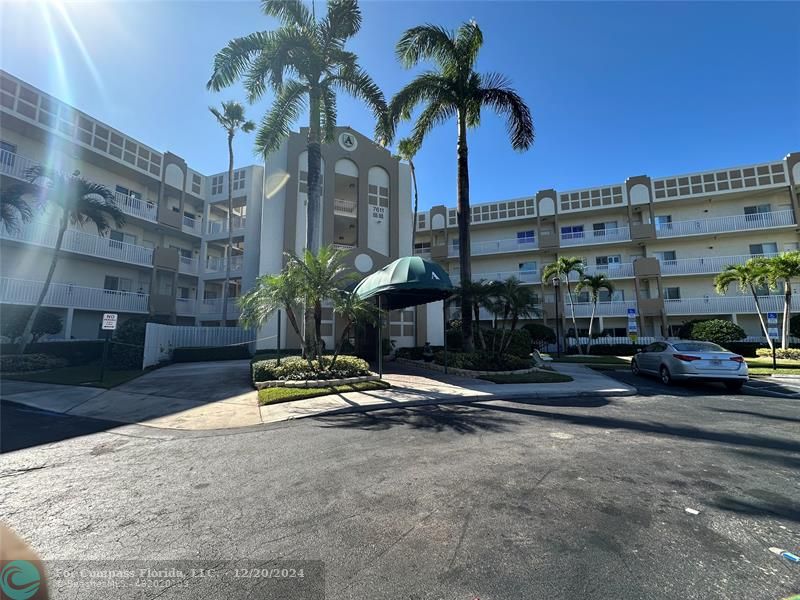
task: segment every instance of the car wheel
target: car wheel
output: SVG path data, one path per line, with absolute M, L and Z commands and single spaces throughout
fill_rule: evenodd
M 631 361 L 631 369 L 632 373 L 636 376 L 640 376 L 642 373 L 639 366 L 637 361 L 635 359 Z
M 665 365 L 660 368 L 660 378 L 662 383 L 666 385 L 671 385 L 673 381 L 671 374 L 669 370 Z
M 744 385 L 744 381 L 729 381 L 723 383 L 728 390 L 736 392 L 741 391 Z

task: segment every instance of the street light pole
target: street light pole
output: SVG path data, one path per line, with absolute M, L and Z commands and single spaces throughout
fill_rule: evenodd
M 556 325 L 557 358 L 560 358 L 561 350 L 560 319 L 559 309 L 560 299 L 560 278 L 555 276 L 552 280 L 552 284 L 554 288 L 555 292 Z

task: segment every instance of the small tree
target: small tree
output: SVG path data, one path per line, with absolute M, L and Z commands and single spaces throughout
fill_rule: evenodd
M 20 306 L 5 306 L 0 313 L 0 335 L 7 337 L 13 342 L 17 341 L 22 335 L 33 308 Z M 37 315 L 30 332 L 32 344 L 36 342 L 44 335 L 54 335 L 62 331 L 63 321 L 56 313 L 42 309 Z
M 404 138 L 398 142 L 398 153 L 401 159 L 406 160 L 409 164 L 411 177 L 414 190 L 414 200 L 412 230 L 412 242 L 411 247 L 413 252 L 415 248 L 416 235 L 418 215 L 418 191 L 415 166 L 413 160 L 419 148 L 411 138 Z
M 719 319 L 712 319 L 695 324 L 692 330 L 692 338 L 698 340 L 712 342 L 721 345 L 739 341 L 746 337 L 745 331 L 738 325 L 730 321 Z
M 501 334 L 499 338 L 499 346 L 496 351 L 492 348 L 493 353 L 502 354 L 506 352 L 520 319 L 527 319 L 536 315 L 535 302 L 536 298 L 534 293 L 530 287 L 521 285 L 518 279 L 511 277 L 502 282 L 496 282 L 493 286 L 493 300 L 492 305 L 495 313 L 502 318 L 503 325 Z M 498 341 L 496 334 L 493 338 L 493 344 Z M 497 329 L 497 319 L 494 327 Z
M 789 330 L 791 315 L 792 293 L 792 281 L 800 277 L 800 251 L 793 251 L 784 253 L 773 257 L 760 259 L 766 270 L 766 278 L 771 288 L 775 289 L 782 283 L 784 291 L 784 304 L 782 330 L 782 349 L 789 349 Z
M 545 344 L 556 343 L 556 335 L 553 329 L 539 323 L 528 323 L 521 328 L 524 329 L 529 333 L 533 345 L 537 347 L 537 349 L 542 349 Z
M 548 265 L 543 269 L 542 279 L 544 283 L 548 283 L 557 278 L 566 284 L 568 298 L 573 326 L 576 336 L 578 332 L 575 315 L 574 304 L 571 286 L 570 274 L 574 272 L 581 278 L 584 273 L 584 265 L 582 259 L 575 257 L 560 257 L 555 262 Z M 578 351 L 582 354 L 582 348 L 578 343 Z M 555 302 L 559 302 L 558 297 Z
M 356 324 L 374 324 L 378 315 L 377 308 L 373 302 L 359 298 L 354 292 L 343 291 L 339 296 L 334 299 L 334 314 L 342 318 L 344 325 L 342 332 L 336 344 L 334 354 L 329 367 L 331 371 L 334 367 L 338 356 L 341 352 L 344 344 L 349 337 L 350 332 Z
M 749 291 L 753 297 L 758 318 L 769 347 L 772 348 L 773 343 L 769 335 L 768 329 L 763 316 L 756 287 L 767 283 L 768 266 L 767 259 L 758 257 L 748 260 L 745 264 L 728 265 L 715 279 L 715 290 L 720 294 L 726 294 L 730 285 L 735 283 L 741 292 Z
M 614 292 L 615 288 L 613 282 L 602 273 L 592 275 L 583 275 L 581 279 L 576 286 L 576 292 L 588 291 L 592 305 L 592 309 L 589 324 L 587 345 L 586 346 L 586 353 L 589 354 L 592 340 L 592 332 L 597 306 L 599 300 L 600 292 L 604 290 L 610 294 Z M 576 334 L 576 336 L 579 346 L 580 342 Z

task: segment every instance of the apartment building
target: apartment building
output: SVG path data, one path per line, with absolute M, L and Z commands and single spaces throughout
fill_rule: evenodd
M 581 257 L 588 273 L 604 273 L 615 283 L 616 291 L 601 295 L 594 332 L 626 337 L 629 311 L 635 310 L 641 336 L 673 336 L 684 321 L 696 318 L 724 317 L 739 323 L 750 336 L 762 336 L 751 295 L 739 293 L 735 286 L 722 296 L 714 293 L 713 278 L 727 265 L 741 263 L 752 257 L 800 249 L 798 232 L 800 176 L 800 152 L 792 152 L 783 159 L 758 164 L 656 178 L 643 175 L 628 177 L 624 182 L 585 189 L 569 190 L 542 190 L 532 196 L 471 206 L 472 279 L 501 280 L 513 276 L 534 287 L 543 319 L 554 327 L 557 300 L 551 283 L 542 283 L 541 271 L 559 256 Z M 417 216 L 415 253 L 438 261 L 447 268 L 454 280 L 459 278 L 458 255 L 459 246 L 455 208 L 436 206 Z M 586 293 L 574 296 L 578 333 L 586 336 L 592 306 Z M 780 291 L 760 290 L 762 310 L 780 312 L 784 304 Z M 420 318 L 420 338 L 441 336 L 441 325 L 424 326 L 435 321 L 436 310 Z M 564 331 L 571 331 L 570 307 L 562 294 L 559 313 L 564 317 Z M 800 310 L 799 290 L 795 290 L 795 311 Z
M 300 252 L 304 241 L 306 158 L 304 149 L 305 131 L 293 134 L 265 166 L 255 165 L 236 169 L 233 174 L 232 246 L 228 249 L 228 171 L 206 175 L 191 168 L 181 156 L 156 150 L 4 71 L 0 71 L 0 192 L 24 178 L 28 168 L 40 163 L 66 173 L 79 171 L 82 177 L 112 189 L 127 223 L 100 237 L 93 225 L 70 225 L 44 306 L 63 317 L 64 328 L 55 338 L 93 339 L 99 335 L 102 312 L 117 312 L 122 320 L 135 315 L 156 315 L 176 324 L 210 326 L 237 324 L 238 312 L 235 299 L 252 286 L 256 276 L 281 270 L 284 251 Z M 409 167 L 360 133 L 341 127 L 336 142 L 323 147 L 325 186 L 320 228 L 323 241 L 352 251 L 347 258 L 360 273 L 367 274 L 410 252 L 411 235 Z M 33 305 L 41 292 L 56 241 L 58 210 L 37 210 L 34 221 L 16 232 L 0 227 L 0 305 Z M 232 265 L 227 324 L 222 322 L 222 293 L 227 263 Z M 325 329 L 331 344 L 336 323 L 327 308 Z M 264 328 L 274 336 L 260 346 L 274 345 L 275 323 Z M 208 142 L 224 149 L 222 137 Z

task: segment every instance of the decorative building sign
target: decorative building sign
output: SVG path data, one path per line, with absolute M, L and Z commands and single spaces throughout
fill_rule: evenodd
M 340 145 L 344 150 L 349 151 L 354 151 L 357 147 L 358 143 L 355 135 L 349 132 L 344 132 L 339 135 L 338 141 Z

